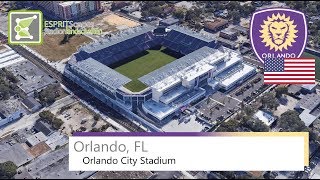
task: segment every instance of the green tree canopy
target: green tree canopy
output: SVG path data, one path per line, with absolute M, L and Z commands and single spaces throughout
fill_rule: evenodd
M 238 132 L 238 129 L 240 125 L 238 121 L 233 119 L 230 119 L 232 120 L 222 122 L 218 128 L 217 128 L 216 132 Z
M 0 178 L 3 179 L 10 179 L 14 177 L 14 176 L 17 172 L 17 167 L 14 163 L 10 161 L 7 161 L 3 163 L 0 163 Z
M 293 110 L 288 110 L 290 111 L 287 111 L 281 115 L 279 120 L 278 123 L 279 128 L 281 128 L 285 131 L 292 132 L 307 132 L 308 130 L 308 129 L 305 125 L 303 121 L 299 118 L 299 113 Z
M 261 102 L 265 108 L 272 109 L 276 109 L 279 105 L 279 103 L 277 99 L 276 99 L 274 94 L 270 92 L 268 92 L 264 94 L 261 99 Z
M 288 87 L 282 86 L 280 86 L 275 89 L 276 95 L 274 95 L 278 98 L 280 98 L 283 94 L 287 94 L 288 92 Z

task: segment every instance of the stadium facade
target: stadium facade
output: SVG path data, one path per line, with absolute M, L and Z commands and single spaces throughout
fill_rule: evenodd
M 208 94 L 208 88 L 211 93 L 220 89 L 224 91 L 228 91 L 232 89 L 252 75 L 256 73 L 256 69 L 248 64 L 243 63 L 242 56 L 237 52 L 224 47 L 218 47 L 215 39 L 195 32 L 183 27 L 175 25 L 167 27 L 163 32 L 155 27 L 145 25 L 126 30 L 112 36 L 90 44 L 82 46 L 69 60 L 64 73 L 68 77 L 105 103 L 130 119 L 137 121 L 152 130 L 153 124 L 159 125 L 169 121 L 175 115 L 179 114 L 182 108 L 200 100 Z M 138 79 L 148 87 L 140 92 L 132 92 L 123 86 L 132 80 L 109 67 L 113 64 L 158 45 L 163 46 L 175 52 L 182 54 L 182 57 L 162 67 L 139 78 Z

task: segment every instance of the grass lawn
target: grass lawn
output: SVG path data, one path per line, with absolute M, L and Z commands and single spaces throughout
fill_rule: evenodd
M 315 58 L 316 66 L 316 79 L 320 80 L 320 57 L 312 55 L 312 54 L 306 52 L 305 51 L 301 57 L 306 57 Z
M 48 59 L 50 61 L 59 61 L 69 57 L 74 53 L 77 51 L 77 46 L 78 48 L 81 44 L 86 43 L 92 42 L 93 41 L 89 38 L 83 35 L 76 35 L 70 38 L 68 43 L 62 44 L 59 43 L 63 40 L 64 36 L 63 34 L 48 34 L 44 36 L 43 44 L 41 45 L 35 45 L 31 46 L 31 44 L 29 47 L 36 51 L 44 57 Z
M 134 92 L 138 92 L 148 87 L 137 79 L 175 60 L 176 58 L 162 52 L 161 53 L 162 48 L 161 50 L 147 50 L 147 54 L 127 63 L 116 68 L 114 69 L 118 72 L 126 76 L 131 79 L 133 80 L 124 86 L 126 87 L 126 88 Z

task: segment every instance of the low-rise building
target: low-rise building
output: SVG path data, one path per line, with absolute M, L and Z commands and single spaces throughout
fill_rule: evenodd
M 219 36 L 226 39 L 230 40 L 234 40 L 233 41 L 237 39 L 238 33 L 237 31 L 230 29 L 225 29 L 221 31 L 220 30 Z
M 220 18 L 216 18 L 216 19 L 208 21 L 205 21 L 204 24 L 204 29 L 207 31 L 212 32 L 216 32 L 225 28 L 228 26 L 228 21 L 224 19 Z
M 46 141 L 48 138 L 41 132 L 39 132 L 27 138 L 26 144 L 30 147 L 37 145 L 39 143 Z
M 320 97 L 318 94 L 314 93 L 310 94 L 308 94 L 304 95 L 302 99 L 297 103 L 296 108 L 302 110 L 302 112 L 299 116 L 301 120 L 305 123 L 306 126 L 310 126 L 316 119 L 320 117 Z
M 37 121 L 34 126 L 34 129 L 38 132 L 42 132 L 44 135 L 49 136 L 54 133 L 54 131 L 51 127 L 51 125 L 45 122 L 41 121 Z
M 254 117 L 259 120 L 266 124 L 266 125 L 270 127 L 276 120 L 276 117 L 273 116 L 271 112 L 268 112 L 260 110 L 254 114 Z
M 0 101 L 0 128 L 2 128 L 6 126 L 10 123 L 15 121 L 21 118 L 25 112 L 18 99 L 11 99 L 3 101 Z
M 159 24 L 159 25 L 164 26 L 170 26 L 176 24 L 180 23 L 179 22 L 179 19 L 178 19 L 171 17 L 160 21 Z
M 138 11 L 139 9 L 139 4 L 135 4 L 127 6 L 126 6 L 122 8 L 121 7 L 121 12 L 129 14 L 130 13 L 135 12 L 133 11 Z
M 22 103 L 29 111 L 33 113 L 34 112 L 35 112 L 40 109 L 42 105 L 32 97 L 28 97 L 22 101 Z

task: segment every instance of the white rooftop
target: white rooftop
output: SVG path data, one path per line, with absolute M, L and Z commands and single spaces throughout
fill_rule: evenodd
M 255 71 L 255 68 L 249 65 L 245 64 L 240 64 L 240 65 L 236 67 L 230 71 L 225 72 L 217 77 L 220 78 L 221 78 L 221 82 L 220 82 L 223 86 L 228 87 L 233 84 L 233 83 L 238 81 L 242 78 L 245 77 L 253 71 Z
M 309 113 L 311 112 L 311 111 L 307 109 L 305 109 L 299 116 L 300 119 L 304 122 L 306 126 L 310 126 L 319 116 L 315 116 Z
M 270 114 L 270 113 L 259 110 L 254 116 L 263 122 L 267 125 L 270 126 L 276 119 L 275 117 Z
M 203 47 L 196 51 L 162 67 L 138 79 L 146 84 L 150 85 L 154 88 L 160 91 L 172 86 L 183 79 L 189 81 L 213 69 L 217 70 L 217 72 L 221 72 L 230 66 L 240 61 L 241 61 L 241 57 L 235 52 L 224 49 L 218 50 L 207 47 Z M 217 67 L 217 64 L 225 60 L 225 65 Z

